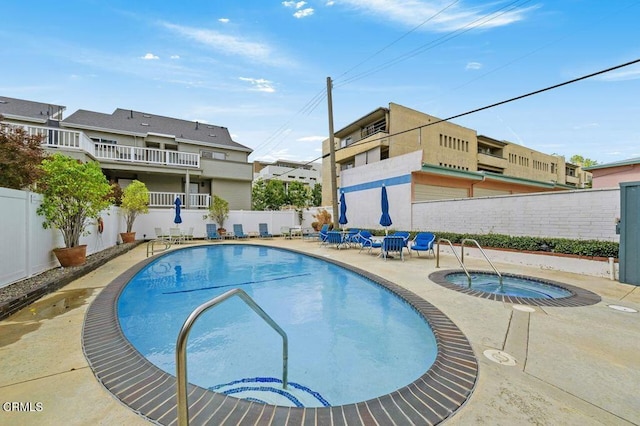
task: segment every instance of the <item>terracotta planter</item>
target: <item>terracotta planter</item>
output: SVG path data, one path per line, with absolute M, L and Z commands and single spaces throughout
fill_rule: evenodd
M 135 232 L 131 232 L 127 233 L 126 232 L 124 233 L 120 233 L 121 238 L 124 244 L 125 243 L 131 243 L 135 241 Z
M 80 245 L 75 247 L 54 249 L 53 251 L 62 267 L 79 266 L 86 262 L 86 245 Z

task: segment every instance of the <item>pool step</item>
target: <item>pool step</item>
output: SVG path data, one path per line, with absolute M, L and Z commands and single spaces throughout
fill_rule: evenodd
M 222 384 L 210 387 L 210 390 L 238 398 L 269 404 L 296 407 L 326 407 L 331 405 L 320 394 L 303 385 L 289 381 L 287 389 L 283 389 L 281 379 L 270 377 L 255 377 L 253 378 L 245 378 Z

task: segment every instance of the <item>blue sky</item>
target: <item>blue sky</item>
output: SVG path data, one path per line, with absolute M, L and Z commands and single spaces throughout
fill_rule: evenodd
M 368 112 L 394 102 L 443 119 L 640 58 L 640 0 L 489 1 L 463 0 L 354 0 L 284 1 L 258 0 L 128 1 L 68 0 L 55 2 L 4 0 L 0 17 L 0 95 L 65 105 L 68 115 L 80 108 L 109 114 L 118 107 L 228 127 L 235 140 L 255 150 L 249 160 L 291 159 L 305 162 L 320 157 L 321 141 L 328 136 L 326 77 L 333 77 L 334 125 L 336 131 Z M 602 163 L 640 156 L 640 65 L 636 64 L 587 80 L 454 120 L 487 136 L 521 144 L 546 153 L 579 154 Z

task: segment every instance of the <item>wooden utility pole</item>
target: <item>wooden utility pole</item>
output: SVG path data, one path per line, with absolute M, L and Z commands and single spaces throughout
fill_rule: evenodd
M 328 110 L 329 132 L 330 165 L 331 180 L 332 210 L 333 229 L 338 229 L 338 213 L 337 190 L 336 162 L 335 157 L 335 151 L 333 119 L 332 92 L 332 82 L 331 77 L 327 77 L 327 88 Z

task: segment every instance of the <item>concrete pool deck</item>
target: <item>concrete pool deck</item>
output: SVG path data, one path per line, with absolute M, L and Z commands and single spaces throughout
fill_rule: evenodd
M 455 425 L 480 424 L 565 424 L 569 425 L 640 424 L 640 313 L 629 313 L 612 309 L 607 305 L 620 305 L 640 311 L 640 288 L 606 279 L 507 264 L 495 263 L 500 271 L 533 276 L 563 282 L 594 292 L 603 299 L 599 304 L 580 307 L 533 307 L 534 312 L 517 311 L 511 304 L 478 298 L 444 288 L 428 280 L 428 275 L 436 270 L 435 259 L 415 256 L 385 261 L 354 249 L 338 250 L 307 241 L 276 239 L 270 240 L 250 240 L 251 244 L 264 244 L 299 250 L 333 258 L 371 272 L 408 289 L 436 306 L 458 326 L 470 341 L 479 364 L 478 380 L 474 391 L 464 406 L 444 423 Z M 101 290 L 129 267 L 146 258 L 146 246 L 141 245 L 33 304 L 0 323 L 0 424 L 54 425 L 117 424 L 150 424 L 113 397 L 95 378 L 84 356 L 81 341 L 82 325 L 87 308 Z M 482 354 L 487 350 L 501 350 L 516 358 L 516 366 L 494 363 Z M 440 260 L 441 269 L 459 269 L 454 256 L 443 256 Z M 465 263 L 472 269 L 488 269 L 486 263 L 470 258 Z M 28 411 L 11 411 L 6 402 L 32 403 L 21 406 Z

